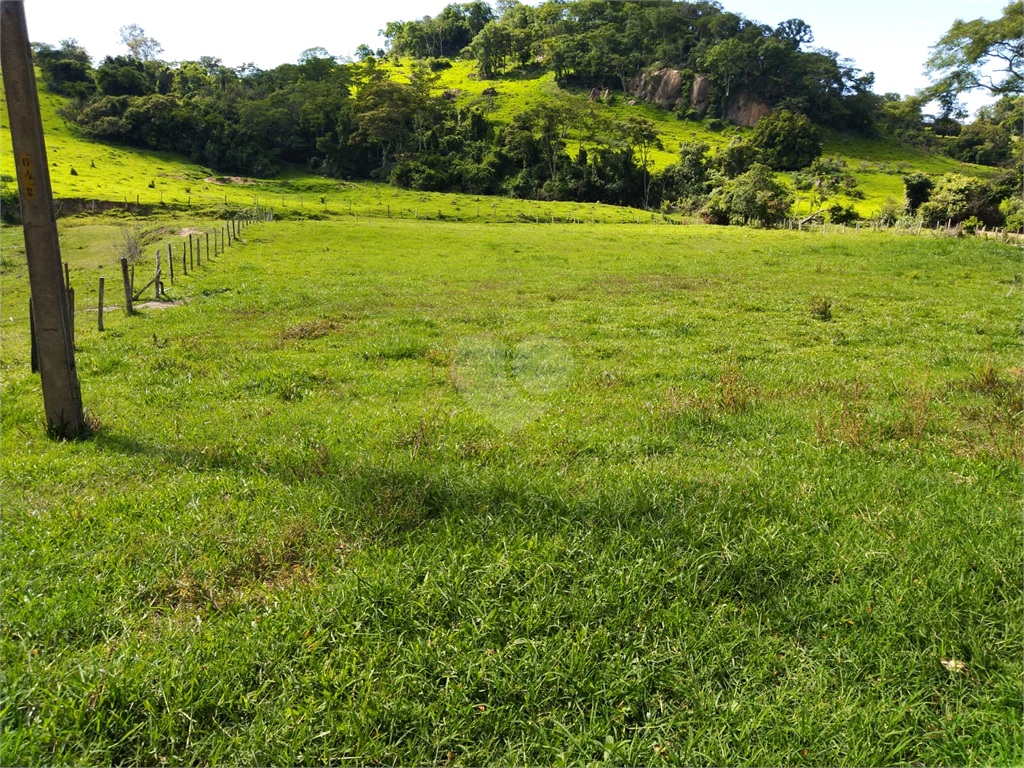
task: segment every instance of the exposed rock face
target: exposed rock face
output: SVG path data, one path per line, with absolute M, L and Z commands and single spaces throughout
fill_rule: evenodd
M 772 110 L 770 106 L 756 97 L 741 92 L 730 97 L 726 107 L 726 117 L 734 123 L 746 127 L 753 127 L 759 119 L 770 114 Z
M 595 85 L 592 89 L 589 95 L 589 100 L 592 102 L 598 99 L 600 94 L 599 90 Z
M 682 76 L 679 70 L 667 68 L 639 75 L 631 81 L 629 92 L 641 100 L 664 107 L 676 106 L 684 102 L 684 98 L 682 94 Z
M 690 96 L 690 104 L 692 109 L 702 114 L 707 110 L 709 101 L 708 97 L 709 79 L 706 75 L 699 75 L 695 78 L 691 87 Z
M 442 98 L 449 101 L 453 101 L 462 93 L 462 89 L 447 89 L 442 94 Z
M 492 96 L 497 94 L 497 90 L 493 87 L 489 87 L 481 91 L 482 95 L 488 95 Z

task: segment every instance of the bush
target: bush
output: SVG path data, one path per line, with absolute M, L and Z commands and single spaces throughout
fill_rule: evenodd
M 818 130 L 806 116 L 785 110 L 781 110 L 759 120 L 756 125 L 750 138 L 751 145 L 758 150 L 765 163 L 775 170 L 798 170 L 811 164 L 813 160 L 821 155 L 822 149 Z
M 767 225 L 773 225 L 785 219 L 793 202 L 793 196 L 787 187 L 777 182 L 770 168 L 762 164 L 754 164 L 749 171 L 713 191 L 700 215 L 708 223 L 721 224 L 736 223 L 756 219 Z
M 957 225 L 973 216 L 988 225 L 993 226 L 1000 224 L 1003 218 L 998 208 L 998 202 L 992 189 L 979 179 L 958 174 L 946 174 L 938 181 L 929 201 L 921 205 L 918 211 L 928 226 L 950 222 Z
M 830 222 L 838 224 L 852 224 L 859 220 L 859 215 L 852 206 L 844 206 L 837 203 L 828 208 L 827 213 Z
M 12 184 L 2 183 L 0 186 L 0 220 L 8 224 L 21 224 L 20 198 L 17 186 Z
M 917 172 L 903 176 L 905 191 L 906 207 L 912 213 L 916 213 L 921 205 L 929 200 L 931 193 L 935 186 L 935 182 L 926 174 Z
M 436 72 L 452 68 L 450 60 L 443 58 L 437 58 L 431 57 L 426 60 L 426 65 L 431 72 Z
M 1005 225 L 1008 231 L 1016 232 L 1020 232 L 1024 231 L 1024 200 L 1019 196 L 1013 196 L 1004 201 L 1000 206 L 1000 211 L 1005 218 Z
M 751 144 L 738 140 L 733 140 L 729 145 L 717 152 L 714 158 L 715 166 L 728 178 L 732 179 L 748 171 L 753 165 L 761 160 L 760 153 Z
M 969 234 L 973 234 L 982 226 L 982 222 L 975 216 L 972 216 L 962 222 L 961 226 L 964 233 Z
M 794 174 L 794 182 L 797 189 L 802 190 L 814 190 L 820 199 L 824 200 L 841 191 L 853 190 L 858 184 L 857 180 L 849 170 L 846 161 L 837 157 L 816 158 L 808 167 Z
M 899 202 L 895 198 L 887 197 L 880 208 L 878 216 L 880 222 L 885 224 L 890 225 L 903 216 L 905 212 L 905 207 Z

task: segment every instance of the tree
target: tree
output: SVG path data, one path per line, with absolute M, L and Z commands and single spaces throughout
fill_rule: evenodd
M 1024 93 L 1024 39 L 1021 34 L 1024 23 L 1024 0 L 1016 0 L 1005 7 L 1001 18 L 991 21 L 980 18 L 970 21 L 956 20 L 950 29 L 932 48 L 932 54 L 926 64 L 926 70 L 934 84 L 922 92 L 927 98 L 938 100 L 947 111 L 961 94 L 980 89 L 987 90 L 994 95 L 1015 94 Z M 998 70 L 1004 76 L 997 80 L 983 73 L 983 69 L 993 60 L 1002 67 Z
M 705 69 L 715 75 L 720 80 L 724 81 L 725 89 L 721 114 L 724 119 L 728 101 L 734 81 L 742 79 L 748 72 L 752 61 L 756 59 L 753 47 L 737 38 L 732 37 L 711 48 L 703 58 L 702 64 Z
M 475 36 L 470 44 L 470 49 L 478 64 L 480 76 L 486 79 L 491 78 L 504 67 L 511 51 L 511 37 L 508 29 L 503 25 L 491 21 Z
M 701 214 L 708 223 L 718 224 L 741 223 L 756 219 L 766 225 L 778 223 L 786 217 L 793 202 L 793 196 L 787 187 L 775 180 L 773 172 L 768 166 L 757 163 L 747 172 L 716 189 L 712 192 Z
M 906 207 L 912 213 L 916 213 L 922 204 L 927 203 L 935 186 L 934 180 L 926 174 L 919 172 L 903 175 L 905 190 Z
M 120 28 L 119 33 L 120 42 L 128 48 L 131 57 L 137 61 L 146 62 L 155 60 L 157 55 L 164 51 L 162 47 L 154 38 L 147 37 L 143 29 L 138 25 L 133 23 Z
M 811 43 L 815 40 L 810 26 L 800 19 L 793 18 L 782 22 L 777 27 L 774 36 L 788 43 L 798 50 L 801 45 Z
M 368 58 L 373 56 L 373 50 L 365 43 L 359 45 L 355 50 L 355 56 L 358 62 L 363 62 Z
M 651 191 L 654 178 L 651 169 L 653 162 L 651 155 L 654 149 L 662 149 L 662 143 L 652 121 L 632 115 L 620 127 L 624 141 L 642 171 L 643 177 L 643 206 L 646 210 L 650 207 Z
M 979 119 L 963 128 L 959 135 L 948 149 L 949 155 L 961 161 L 993 166 L 1001 165 L 1011 157 L 1012 141 L 1010 135 L 1002 126 L 984 121 Z
M 751 145 L 759 151 L 765 163 L 776 170 L 797 170 L 807 166 L 822 153 L 819 133 L 817 129 L 806 116 L 784 110 L 780 110 L 759 120 L 750 138 Z
M 662 175 L 663 199 L 670 203 L 691 203 L 705 194 L 707 185 L 709 168 L 708 157 L 709 145 L 703 141 L 681 142 L 679 152 L 679 161 L 665 169 Z

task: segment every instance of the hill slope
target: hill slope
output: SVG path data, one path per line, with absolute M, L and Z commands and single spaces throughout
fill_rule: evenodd
M 537 216 L 610 215 L 612 209 L 578 202 L 514 204 L 486 196 L 404 191 L 384 184 L 342 182 L 291 170 L 274 179 L 227 179 L 173 154 L 105 144 L 82 137 L 59 114 L 64 98 L 39 90 L 55 196 L 153 204 L 243 206 L 256 201 L 289 209 L 333 210 L 382 214 L 390 204 L 395 215 L 474 217 L 478 208 L 500 220 L 528 220 Z M 824 143 L 824 152 L 847 160 L 865 199 L 852 199 L 840 194 L 834 199 L 853 206 L 865 218 L 878 210 L 887 198 L 902 199 L 903 187 L 899 173 L 913 170 L 934 174 L 955 172 L 987 178 L 996 172 L 991 168 L 960 163 L 892 139 L 869 139 L 851 134 L 827 132 Z M 436 92 L 453 91 L 458 105 L 478 107 L 491 119 L 503 124 L 532 106 L 565 97 L 587 95 L 559 87 L 551 73 L 528 74 L 518 71 L 506 78 L 479 81 L 475 74 L 475 61 L 457 61 L 441 72 Z M 701 139 L 717 149 L 750 131 L 735 125 L 712 131 L 708 121 L 698 122 L 678 119 L 673 113 L 641 102 L 633 106 L 618 99 L 612 104 L 593 102 L 593 110 L 619 121 L 633 114 L 653 121 L 663 146 L 651 155 L 657 169 L 673 163 L 681 143 Z M 10 163 L 10 140 L 5 103 L 0 108 L 0 154 Z M 389 66 L 395 79 L 407 79 L 408 66 Z M 484 95 L 485 90 L 494 88 L 495 95 Z M 791 181 L 790 174 L 779 174 L 781 178 Z

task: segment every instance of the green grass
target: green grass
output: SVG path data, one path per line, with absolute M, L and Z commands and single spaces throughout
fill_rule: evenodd
M 1022 761 L 1021 278 L 1019 252 L 990 242 L 865 234 L 836 236 L 699 227 L 526 226 L 350 218 L 256 225 L 227 254 L 170 290 L 188 304 L 127 318 L 113 311 L 100 335 L 80 299 L 78 364 L 86 406 L 100 427 L 90 440 L 62 444 L 45 438 L 38 378 L 29 373 L 24 259 L 18 230 L 3 230 L 0 472 L 3 500 L 0 591 L 0 763 L 7 764 L 559 764 L 1016 765 Z M 113 267 L 111 220 L 62 219 L 62 245 L 80 295 Z M 156 242 L 186 222 L 148 221 Z

